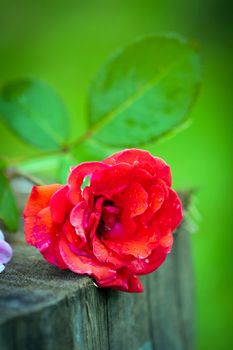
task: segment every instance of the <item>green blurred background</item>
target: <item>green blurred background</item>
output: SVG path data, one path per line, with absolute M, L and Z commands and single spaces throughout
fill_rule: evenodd
M 203 83 L 200 95 L 191 116 L 193 122 L 190 127 L 174 137 L 149 148 L 155 155 L 163 157 L 172 167 L 176 189 L 193 187 L 198 189 L 197 206 L 201 216 L 197 233 L 192 236 L 192 242 L 196 275 L 197 303 L 197 350 L 215 349 L 228 350 L 233 349 L 232 324 L 232 298 L 233 294 L 232 271 L 232 183 L 232 96 L 233 50 L 231 43 L 233 31 L 232 18 L 233 8 L 230 0 L 187 1 L 183 0 L 142 0 L 95 1 L 63 0 L 23 0 L 19 1 L 0 0 L 0 85 L 13 78 L 26 77 L 35 77 L 48 82 L 55 87 L 67 103 L 74 123 L 72 138 L 76 138 L 85 131 L 84 109 L 86 89 L 101 64 L 113 50 L 128 43 L 138 36 L 149 33 L 177 32 L 200 42 L 204 69 Z M 37 152 L 17 140 L 4 126 L 0 124 L 1 132 L 1 154 L 13 155 Z M 8 147 L 10 141 L 13 147 Z

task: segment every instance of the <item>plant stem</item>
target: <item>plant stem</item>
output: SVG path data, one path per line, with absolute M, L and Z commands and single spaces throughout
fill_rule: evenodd
M 9 166 L 16 165 L 23 162 L 33 159 L 39 158 L 52 155 L 59 155 L 69 153 L 72 148 L 80 144 L 92 136 L 92 131 L 88 130 L 88 131 L 81 136 L 81 137 L 74 141 L 69 144 L 66 145 L 62 148 L 57 150 L 53 150 L 49 151 L 39 152 L 35 154 L 16 158 L 12 158 L 10 159 L 3 156 L 1 156 L 1 160 L 2 158 Z
M 1 157 L 8 165 L 9 166 L 16 165 L 23 162 L 33 159 L 40 158 L 46 156 L 60 154 L 64 152 L 61 150 L 55 150 L 53 151 L 38 152 L 38 153 L 26 156 L 19 157 L 15 158 L 9 158 L 11 159 L 4 157 L 1 156 Z
M 84 133 L 81 137 L 76 140 L 72 142 L 68 145 L 69 149 L 69 150 L 79 145 L 91 137 L 93 133 L 93 130 L 90 130 L 90 129 Z
M 12 168 L 8 168 L 6 172 L 6 175 L 9 180 L 11 180 L 18 177 L 22 177 L 24 178 L 35 185 L 44 185 L 44 183 L 39 179 L 38 178 L 31 175 L 29 175 L 23 172 L 18 170 L 19 169 Z

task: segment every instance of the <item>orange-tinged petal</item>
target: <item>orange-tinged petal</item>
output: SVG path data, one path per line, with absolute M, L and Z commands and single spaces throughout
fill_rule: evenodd
M 161 237 L 160 241 L 159 242 L 162 247 L 167 248 L 168 248 L 168 252 L 170 252 L 173 242 L 173 234 L 171 233 L 169 234 L 168 234 L 165 236 Z
M 91 256 L 81 255 L 82 253 L 72 251 L 72 248 L 66 238 L 63 235 L 60 240 L 59 245 L 60 251 L 62 258 L 69 268 L 72 271 L 79 274 L 87 274 L 93 276 L 97 280 L 99 280 L 103 282 L 107 282 L 115 279 L 116 275 L 116 271 L 111 265 L 98 262 L 98 260 Z
M 157 184 L 151 187 L 149 195 L 149 205 L 150 209 L 154 212 L 160 209 L 164 201 L 165 197 L 165 191 L 164 186 L 160 183 Z
M 59 251 L 58 246 L 59 235 L 61 234 L 61 226 L 53 223 L 51 215 L 50 207 L 46 207 L 41 210 L 36 214 L 32 216 L 25 216 L 25 231 L 26 241 L 31 245 L 35 246 L 41 253 L 48 262 L 57 266 L 62 269 L 66 269 L 67 267 L 62 258 Z
M 24 212 L 24 217 L 32 216 L 37 214 L 41 209 L 45 208 L 49 205 L 50 201 L 51 198 L 54 193 L 64 185 L 56 184 L 51 184 L 53 185 L 41 186 L 33 186 L 32 190 L 27 202 Z
M 147 245 L 144 245 L 144 242 L 136 241 L 137 240 L 127 241 L 116 241 L 104 240 L 105 245 L 110 249 L 114 251 L 119 255 L 132 255 L 138 258 L 144 258 L 151 254 L 152 248 Z
M 110 249 L 112 250 L 120 256 L 125 255 L 130 255 L 136 258 L 140 258 L 140 259 L 148 257 L 151 253 L 154 247 L 158 245 L 158 233 L 155 228 L 151 228 L 147 229 L 143 228 L 139 228 L 138 231 L 129 237 L 124 237 L 123 232 L 120 240 L 117 236 L 114 240 L 112 235 L 109 239 L 107 233 L 104 238 L 102 238 L 103 243 Z
M 106 247 L 100 239 L 95 235 L 94 235 L 92 240 L 93 252 L 95 256 L 100 262 L 105 263 L 109 263 L 115 266 L 116 269 L 118 269 L 124 266 L 126 266 L 129 261 L 125 258 L 119 256 L 114 252 Z
M 56 232 L 52 223 L 51 216 L 50 208 L 48 207 L 43 209 L 36 214 L 38 215 L 33 216 L 29 216 L 25 217 L 25 227 L 26 241 L 31 245 L 35 246 L 41 251 L 45 250 L 50 245 L 52 241 L 56 236 Z

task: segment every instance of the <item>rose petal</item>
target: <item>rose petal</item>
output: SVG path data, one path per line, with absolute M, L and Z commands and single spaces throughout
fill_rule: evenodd
M 128 282 L 128 292 L 136 292 L 140 293 L 144 291 L 143 287 L 138 276 L 134 275 L 131 275 Z
M 60 251 L 62 257 L 65 262 L 71 271 L 81 274 L 87 274 L 93 276 L 98 281 L 107 282 L 113 280 L 116 276 L 116 271 L 109 265 L 104 265 L 98 262 L 94 257 L 80 256 L 76 254 L 71 250 L 68 242 L 64 236 L 62 236 L 59 243 Z
M 120 223 L 122 224 L 124 232 L 123 231 L 121 235 L 119 238 L 123 237 L 122 238 L 126 239 L 129 237 L 131 237 L 136 230 L 137 229 L 137 225 L 135 221 L 136 219 L 129 215 L 129 214 L 126 207 L 121 210 L 120 217 Z M 111 231 L 109 236 L 116 236 L 115 235 L 115 234 L 113 235 L 113 231 Z
M 170 233 L 165 236 L 161 237 L 160 241 L 159 242 L 162 247 L 167 248 L 167 251 L 170 252 L 171 250 L 171 248 L 173 244 L 173 235 L 174 234 Z
M 160 179 L 164 181 L 169 187 L 172 185 L 172 177 L 170 168 L 163 160 L 159 158 L 155 158 L 156 162 L 156 176 Z
M 162 235 L 166 235 L 171 233 L 172 232 L 177 228 L 180 223 L 182 219 L 182 205 L 180 200 L 176 192 L 171 189 L 169 189 L 169 195 L 167 199 L 162 206 L 160 210 L 156 212 L 154 217 L 157 222 L 158 227 Z
M 124 238 L 123 230 L 122 228 L 121 239 L 119 239 L 120 235 L 116 236 L 115 240 L 111 234 L 110 238 L 106 235 L 102 240 L 105 245 L 116 253 L 120 256 L 125 255 L 131 255 L 135 257 L 140 259 L 148 257 L 151 253 L 153 249 L 158 243 L 158 239 L 159 235 L 155 228 L 145 228 L 139 227 L 138 232 L 132 235 L 131 238 Z
M 116 222 L 117 220 L 117 214 L 119 213 L 119 209 L 115 207 L 111 206 L 104 206 L 102 210 L 102 217 L 105 225 L 110 231 Z
M 105 263 L 109 263 L 115 266 L 116 269 L 126 266 L 129 261 L 128 259 L 128 261 L 122 257 L 117 256 L 114 252 L 107 248 L 96 235 L 94 235 L 92 241 L 93 248 L 93 252 L 95 256 L 100 262 Z
M 105 158 L 103 162 L 110 163 L 114 161 L 116 165 L 117 164 L 122 162 L 127 163 L 132 165 L 136 162 L 140 163 L 142 169 L 144 167 L 142 166 L 146 164 L 150 165 L 151 163 L 153 170 L 153 164 L 154 164 L 153 160 L 154 158 L 149 152 L 137 149 L 126 149 L 124 150 L 114 154 L 106 159 Z
M 170 168 L 162 159 L 152 156 L 149 152 L 141 150 L 135 149 L 129 149 L 117 153 L 107 158 L 103 161 L 107 164 L 113 163 L 117 164 L 122 162 L 130 164 L 145 170 L 152 175 L 156 175 L 157 177 L 163 179 L 170 187 L 172 180 L 171 175 Z
M 160 209 L 165 199 L 166 194 L 166 190 L 164 185 L 161 183 L 157 183 L 157 184 L 151 187 L 149 195 L 149 206 L 152 211 L 155 212 Z
M 57 190 L 52 196 L 50 202 L 50 204 L 52 219 L 55 222 L 60 223 L 64 222 L 65 218 L 65 217 L 68 213 L 69 207 L 70 209 L 70 204 L 68 200 L 67 194 L 69 189 L 70 188 L 66 185 Z
M 87 241 L 87 239 L 84 227 L 84 220 L 86 211 L 88 208 L 87 203 L 84 201 L 83 201 L 79 203 L 72 209 L 70 216 L 70 222 L 73 227 L 75 227 L 76 234 L 79 236 L 83 243 L 84 245 Z
M 152 175 L 154 175 L 156 170 L 155 165 L 155 159 L 149 152 L 141 150 L 134 149 L 131 149 L 120 152 L 116 158 L 116 163 L 125 162 L 134 165 L 134 167 L 140 167 L 140 168 L 145 170 L 151 174 Z
M 108 165 L 105 164 L 101 162 L 84 162 L 86 163 L 82 163 L 71 170 L 71 172 L 68 178 L 68 184 L 70 188 L 69 195 L 68 195 L 71 202 L 75 205 L 81 200 L 82 200 L 82 193 L 81 188 L 83 181 L 85 177 L 99 171 L 104 170 L 108 168 Z
M 128 274 L 123 271 L 122 272 L 118 272 L 116 279 L 115 279 L 112 281 L 104 283 L 101 281 L 96 283 L 101 287 L 111 287 L 111 288 L 123 291 L 130 292 L 143 292 L 143 288 L 139 279 L 138 276 L 130 274 Z
M 52 240 L 56 237 L 56 232 L 54 229 L 53 223 L 52 222 L 50 209 L 51 208 L 47 207 L 38 212 L 37 215 L 33 216 L 25 217 L 25 227 L 26 241 L 31 245 L 35 246 L 41 251 L 45 250 L 50 245 Z
M 95 195 L 101 195 L 107 198 L 111 198 L 115 193 L 119 193 L 120 191 L 124 190 L 129 183 L 130 179 L 130 172 L 132 171 L 132 167 L 127 164 L 119 164 L 108 168 L 100 172 L 94 173 L 91 179 L 91 186 L 90 186 L 92 190 Z
M 79 236 L 75 230 L 75 228 L 70 224 L 68 220 L 67 220 L 63 226 L 62 229 L 62 231 L 66 238 L 72 245 L 76 246 L 80 249 L 81 248 L 85 245 L 86 241 L 86 239 L 83 241 L 81 237 Z
M 119 255 L 132 255 L 138 258 L 144 258 L 148 256 L 151 253 L 152 249 L 148 245 L 144 245 L 144 242 L 136 241 L 137 240 L 127 241 L 128 242 L 120 241 L 122 242 L 104 240 L 105 245 L 109 248 L 114 251 Z
M 137 182 L 141 184 L 145 190 L 147 190 L 155 183 L 156 179 L 156 177 L 152 175 L 147 171 L 137 166 L 134 166 L 132 170 L 131 179 L 132 182 Z
M 83 189 L 82 196 L 83 198 L 87 203 L 90 208 L 91 209 L 92 209 L 94 202 L 94 196 L 89 186 L 87 186 Z
M 132 260 L 130 264 L 128 265 L 128 269 L 133 273 L 135 273 L 139 275 L 142 275 L 150 273 L 156 270 L 164 261 L 167 255 L 167 251 L 162 249 L 159 247 L 152 251 L 151 255 L 149 256 L 145 259 L 136 259 Z
M 102 206 L 104 201 L 103 197 L 101 197 L 97 199 L 93 209 L 93 211 L 90 216 L 90 221 L 88 227 L 89 236 L 91 241 L 92 241 L 93 236 L 97 233 L 98 229 L 98 226 L 100 222 Z
M 149 188 L 148 205 L 148 209 L 142 214 L 140 218 L 141 222 L 145 224 L 153 217 L 154 213 L 160 209 L 169 193 L 169 191 L 166 184 L 161 180 L 154 185 Z
M 24 217 L 32 216 L 37 214 L 41 209 L 43 209 L 49 205 L 50 200 L 52 196 L 59 188 L 63 187 L 62 185 L 56 184 L 52 184 L 54 185 L 40 186 L 33 186 L 33 187 L 24 211 Z
M 148 201 L 147 203 L 148 196 L 147 192 L 145 190 L 142 186 L 142 185 L 136 182 L 131 182 L 123 192 L 115 196 L 114 197 L 114 202 L 119 206 L 126 207 L 128 212 L 131 217 L 134 217 L 141 214 L 145 212 L 148 206 Z
M 59 246 L 59 240 L 57 239 L 51 243 L 48 248 L 40 252 L 49 263 L 54 265 L 60 268 L 61 269 L 68 269 L 67 265 L 64 262 L 60 253 Z
M 59 252 L 58 247 L 58 240 L 61 233 L 61 229 L 60 225 L 54 224 L 51 217 L 51 212 L 49 207 L 48 207 L 41 210 L 37 215 L 28 217 L 25 218 L 25 230 L 26 240 L 29 244 L 34 246 L 39 249 L 41 253 L 48 262 L 57 266 L 62 269 L 67 268 L 62 259 Z

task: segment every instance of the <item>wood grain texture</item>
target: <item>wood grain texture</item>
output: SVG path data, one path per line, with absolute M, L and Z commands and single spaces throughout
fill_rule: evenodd
M 35 248 L 26 245 L 22 233 L 13 236 L 14 258 L 7 266 L 5 272 L 0 275 L 0 350 L 7 350 L 129 350 L 190 350 L 194 349 L 193 318 L 193 276 L 188 227 L 184 221 L 177 231 L 173 249 L 163 266 L 153 273 L 141 278 L 146 291 L 141 294 L 130 294 L 107 289 L 97 289 L 90 278 L 65 271 L 61 271 L 45 262 Z M 187 205 L 188 195 L 183 197 L 183 204 Z

